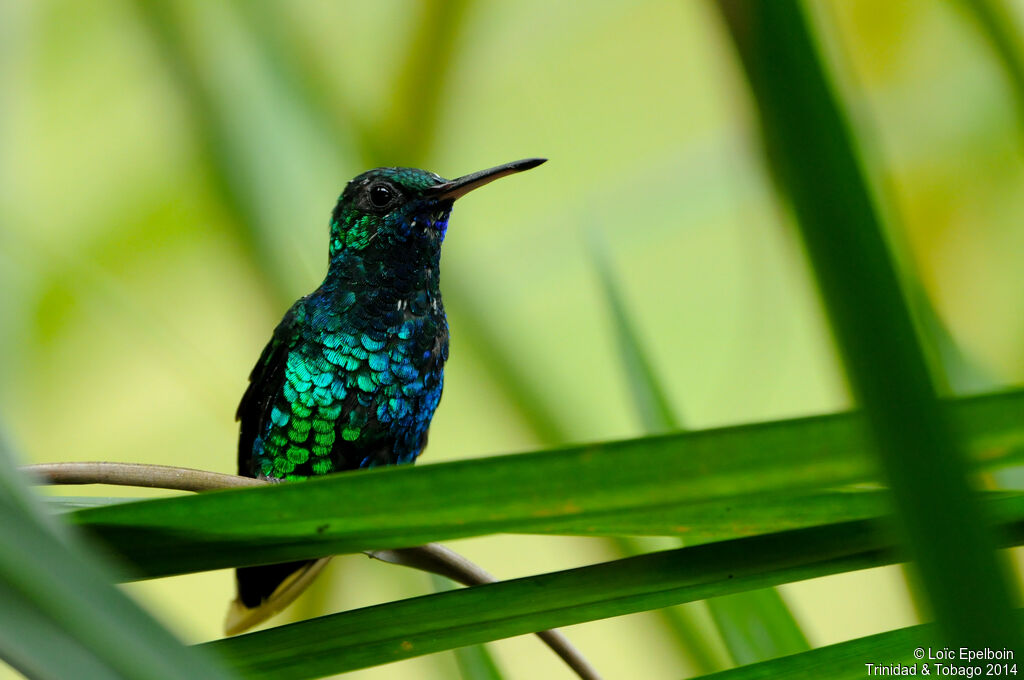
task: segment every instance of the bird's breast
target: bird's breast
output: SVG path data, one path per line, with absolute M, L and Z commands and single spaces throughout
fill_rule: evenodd
M 379 297 L 356 302 L 342 315 L 312 315 L 323 322 L 306 345 L 304 364 L 314 366 L 319 375 L 311 377 L 314 403 L 320 406 L 317 410 L 334 416 L 334 405 L 341 403 L 335 430 L 341 440 L 353 444 L 348 449 L 382 451 L 381 444 L 388 449 L 354 465 L 361 466 L 407 462 L 419 454 L 432 416 L 439 402 L 443 385 L 443 368 L 448 355 L 448 328 L 440 297 L 419 292 L 385 302 Z

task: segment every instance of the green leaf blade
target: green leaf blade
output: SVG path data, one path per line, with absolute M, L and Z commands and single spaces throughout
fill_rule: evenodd
M 736 664 L 747 664 L 806 651 L 810 645 L 789 609 L 776 589 L 765 589 L 714 598 L 708 601 L 710 612 L 717 625 Z
M 515 635 L 833 574 L 894 563 L 902 558 L 889 532 L 875 522 L 860 521 L 655 553 L 606 563 L 419 597 L 324 617 L 208 644 L 238 670 L 254 677 L 303 678 L 336 673 Z M 1024 543 L 1024 497 L 995 501 L 999 512 L 1013 517 L 1004 524 L 1004 544 Z
M 779 495 L 808 496 L 805 526 L 829 515 L 856 517 L 876 515 L 883 502 L 878 496 L 853 496 L 844 502 L 826 494 L 813 501 L 815 491 L 873 479 L 875 474 L 861 417 L 851 413 L 652 437 L 539 452 L 423 466 L 372 470 L 300 482 L 114 505 L 68 513 L 65 517 L 91 534 L 132 565 L 139 576 L 155 576 L 402 546 L 498 532 L 627 533 L 650 524 L 649 534 L 686 535 L 680 519 L 703 524 L 704 540 L 751 533 L 751 528 L 729 518 L 733 509 L 746 507 L 753 520 Z M 1017 460 L 1024 428 L 1024 391 L 955 400 L 955 413 L 979 460 L 990 466 Z M 781 501 L 765 525 L 783 526 L 788 507 Z
M 232 677 L 205 655 L 185 647 L 125 595 L 109 585 L 110 571 L 49 516 L 44 513 L 25 488 L 4 446 L 0 440 L 0 487 L 6 492 L 0 496 L 0 628 L 0 656 L 32 678 L 119 678 L 145 680 L 182 680 L 199 677 L 215 679 Z
M 734 662 L 744 664 L 808 650 L 809 645 L 796 620 L 776 590 L 742 593 L 708 600 L 706 604 L 713 620 Z M 612 318 L 621 357 L 638 415 L 648 431 L 680 429 L 681 425 L 674 413 L 664 390 L 635 330 L 605 252 L 595 239 L 593 248 L 599 276 Z M 772 514 L 763 510 L 752 512 L 748 521 L 756 522 Z M 685 645 L 693 645 L 695 639 L 689 636 L 680 641 Z M 792 504 L 787 502 L 786 516 L 791 518 Z M 693 544 L 692 537 L 688 536 L 688 543 Z
M 966 457 L 938 399 L 883 233 L 882 222 L 866 179 L 850 125 L 818 53 L 802 4 L 796 0 L 722 0 L 719 4 L 751 88 L 772 167 L 791 204 L 851 386 L 863 404 L 909 545 L 930 603 L 950 645 L 1015 645 L 1021 638 L 1015 633 L 1009 604 L 1018 596 L 1010 582 L 1006 564 L 994 553 L 988 520 L 979 508 L 968 484 Z

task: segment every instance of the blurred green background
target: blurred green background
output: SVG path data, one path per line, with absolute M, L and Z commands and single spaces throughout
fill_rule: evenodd
M 600 237 L 634 323 L 679 417 L 694 428 L 834 411 L 849 403 L 798 240 L 765 172 L 745 83 L 713 5 L 703 2 L 327 2 L 25 2 L 2 0 L 0 15 L 0 419 L 27 461 L 102 460 L 166 463 L 233 473 L 237 428 L 232 416 L 252 364 L 289 302 L 319 285 L 325 270 L 328 214 L 345 181 L 371 166 L 417 165 L 450 177 L 526 156 L 552 159 L 534 172 L 500 182 L 458 203 L 445 246 L 442 283 L 453 336 L 445 393 L 420 464 L 640 434 L 589 244 Z M 953 386 L 968 391 L 1024 382 L 1024 110 L 991 46 L 960 2 L 836 0 L 810 3 L 824 51 L 850 108 L 901 251 L 963 356 Z M 911 624 L 917 620 L 898 567 L 787 585 L 781 589 L 814 646 Z M 573 626 L 565 632 L 608 677 L 679 677 L 689 670 L 656 612 Z M 431 592 L 429 577 L 351 556 L 335 560 L 328 577 L 276 622 Z M 126 588 L 188 642 L 216 638 L 234 585 L 226 571 L 133 584 Z M 616 554 L 604 540 L 501 536 L 455 542 L 452 546 L 503 578 L 592 563 Z M 570 678 L 563 665 L 534 639 L 525 637 L 490 644 L 507 678 Z M 444 678 L 456 673 L 452 654 L 440 654 L 351 674 L 355 678 Z M 1011 33 L 1024 25 L 1024 2 L 1005 16 Z

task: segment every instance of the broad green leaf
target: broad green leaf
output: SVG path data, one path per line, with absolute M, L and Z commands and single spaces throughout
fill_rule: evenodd
M 768 589 L 709 599 L 706 604 L 713 620 L 734 662 L 744 664 L 803 651 L 809 648 L 806 638 L 778 592 Z M 676 417 L 630 318 L 604 249 L 595 236 L 592 249 L 598 272 L 612 318 L 620 354 L 637 411 L 646 429 L 652 432 L 681 429 L 682 425 Z M 687 646 L 699 644 L 701 637 L 687 636 L 680 641 Z M 772 514 L 755 511 L 749 519 L 755 520 Z M 792 498 L 783 502 L 793 510 Z M 734 516 L 733 521 L 744 521 Z
M 454 649 L 453 652 L 462 680 L 501 680 L 502 676 L 500 670 L 485 645 L 473 645 Z M 431 580 L 436 591 L 443 592 L 453 589 L 451 581 L 436 575 L 432 575 Z
M 775 659 L 709 675 L 701 676 L 702 680 L 815 680 L 826 677 L 832 680 L 860 680 L 868 676 L 866 663 L 887 664 L 914 664 L 913 650 L 919 646 L 936 646 L 934 625 L 921 625 L 889 632 L 815 649 L 808 652 Z
M 502 677 L 496 663 L 483 644 L 456 648 L 454 652 L 462 680 L 501 680 Z
M 966 459 L 956 433 L 936 399 L 935 390 L 885 238 L 847 117 L 818 53 L 802 4 L 797 0 L 721 0 L 720 6 L 752 91 L 774 173 L 790 201 L 851 386 L 865 410 L 904 533 L 937 621 L 951 644 L 1011 646 L 1019 642 L 1009 606 L 1014 599 L 1006 565 L 995 555 L 987 521 L 968 487 Z
M 679 650 L 696 674 L 710 673 L 730 666 L 728 652 L 713 625 L 709 626 L 699 619 L 699 613 L 695 608 L 703 607 L 703 603 L 696 602 L 689 606 L 677 606 L 661 608 L 657 612 L 667 630 L 671 632 L 678 644 Z M 655 551 L 657 548 L 648 548 L 645 544 L 659 539 L 647 539 L 621 536 L 611 539 L 623 556 L 633 556 Z M 722 643 L 717 646 L 713 642 L 717 641 Z
M 817 680 L 824 677 L 833 680 L 859 680 L 869 676 L 867 664 L 886 666 L 898 664 L 905 666 L 917 666 L 916 676 L 944 677 L 934 665 L 938 663 L 948 667 L 948 662 L 927 659 L 928 650 L 939 650 L 937 630 L 934 624 L 924 624 L 895 630 L 814 649 L 810 651 L 708 675 L 701 676 L 701 680 Z M 987 668 L 985 663 L 974 661 L 975 677 L 985 677 Z M 923 661 L 916 658 L 914 651 L 920 648 L 926 656 Z M 883 669 L 874 669 L 876 675 L 895 675 Z M 1018 674 L 1003 671 L 1000 675 L 1013 678 Z M 923 664 L 928 664 L 929 673 L 923 673 Z M 1015 666 L 1017 661 L 1009 661 L 1009 667 Z M 1018 611 L 1018 626 L 1022 618 Z M 1024 668 L 1018 668 L 1017 672 L 1024 672 Z
M 419 597 L 328 616 L 208 644 L 237 669 L 253 677 L 304 678 L 350 670 L 510 636 L 827 575 L 893 563 L 901 558 L 889 533 L 873 521 L 858 521 L 648 554 L 585 567 Z M 1011 519 L 1002 526 L 1005 544 L 1024 544 L 1024 496 L 992 501 L 993 510 Z
M 806 638 L 778 591 L 772 588 L 716 597 L 708 601 L 709 611 L 722 635 L 733 659 L 739 664 L 746 664 L 805 651 L 810 648 Z
M 840 414 L 580 446 L 565 449 L 422 466 L 369 470 L 292 483 L 114 505 L 80 511 L 66 515 L 135 567 L 138 576 L 155 576 L 401 546 L 498 532 L 635 533 L 687 536 L 691 524 L 708 539 L 752 532 L 729 516 L 738 507 L 741 521 L 756 521 L 765 508 L 743 516 L 743 511 L 783 495 L 803 496 L 810 509 L 805 524 L 818 522 L 834 500 L 816 489 L 872 480 L 874 473 L 862 421 L 857 414 Z M 991 465 L 1014 461 L 1024 429 L 1024 391 L 956 400 L 955 413 L 981 460 Z M 867 505 L 859 509 L 843 501 L 834 506 L 840 516 L 877 514 L 878 496 L 854 496 L 848 502 Z M 776 506 L 776 521 L 785 523 L 791 510 L 799 523 L 800 501 L 790 507 Z
M 0 444 L 0 577 L 0 657 L 31 678 L 97 678 L 178 679 L 231 677 L 204 655 L 185 647 L 133 602 L 109 584 L 109 572 L 66 531 L 43 512 L 25 489 L 4 446 Z

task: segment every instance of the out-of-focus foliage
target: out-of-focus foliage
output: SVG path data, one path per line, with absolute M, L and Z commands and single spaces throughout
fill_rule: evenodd
M 832 411 L 847 403 L 808 274 L 753 143 L 745 86 L 711 5 L 691 1 L 463 3 L 426 39 L 421 25 L 432 4 L 411 1 L 211 3 L 183 0 L 156 10 L 135 2 L 5 1 L 0 5 L 0 410 L 20 448 L 35 460 L 116 460 L 177 464 L 228 472 L 234 467 L 234 409 L 250 368 L 287 302 L 315 287 L 324 274 L 327 214 L 345 181 L 372 163 L 421 164 L 447 177 L 532 154 L 553 159 L 541 169 L 483 190 L 456 207 L 445 248 L 443 282 L 452 330 L 452 360 L 423 464 L 535 447 L 540 437 L 597 440 L 640 434 L 580 225 L 603 232 L 620 274 L 622 297 L 672 404 L 682 404 L 691 428 Z M 821 45 L 849 91 L 861 142 L 885 157 L 883 184 L 920 286 L 968 363 L 996 386 L 1024 380 L 1024 148 L 1017 99 L 984 33 L 952 2 L 813 2 Z M 783 590 L 815 646 L 916 622 L 897 571 L 888 568 L 787 586 Z M 635 677 L 639 658 L 646 677 L 678 677 L 685 665 L 657 618 L 646 614 L 574 626 L 567 633 L 609 677 Z M 227 571 L 132 585 L 129 590 L 189 641 L 215 638 L 232 586 Z M 493 537 L 463 541 L 455 546 L 503 578 L 592 563 L 610 556 L 600 542 L 556 537 Z M 335 578 L 314 611 L 334 611 L 431 591 L 426 578 L 348 557 L 331 566 Z M 517 638 L 493 644 L 506 678 L 565 677 L 561 664 L 532 639 Z M 360 678 L 449 677 L 456 671 L 451 656 L 439 655 L 354 674 Z M 418 90 L 437 62 L 445 67 L 436 91 Z M 1024 16 L 1019 4 L 1000 3 L 1018 33 Z M 183 54 L 203 90 L 183 87 Z M 236 202 L 225 201 L 224 169 L 233 172 Z
M 0 657 L 31 678 L 151 679 L 182 680 L 198 677 L 228 680 L 231 676 L 211 655 L 185 648 L 159 624 L 108 582 L 112 578 L 104 563 L 88 553 L 87 548 L 63 526 L 46 515 L 42 505 L 30 494 L 4 436 L 0 431 L 0 597 L 4 604 L 0 612 Z
M 1021 641 L 1011 609 L 1019 596 L 999 555 L 986 516 L 975 501 L 964 448 L 936 394 L 932 371 L 917 335 L 912 309 L 887 242 L 887 232 L 859 152 L 854 130 L 819 56 L 804 9 L 797 0 L 776 3 L 722 2 L 722 10 L 753 93 L 767 155 L 782 195 L 790 202 L 850 385 L 864 411 L 897 511 L 898 521 L 922 585 L 924 601 L 937 620 L 946 644 L 1014 649 Z

